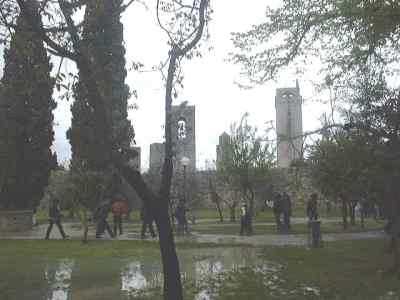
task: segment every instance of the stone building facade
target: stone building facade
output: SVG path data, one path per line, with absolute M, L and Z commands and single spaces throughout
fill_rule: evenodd
M 302 136 L 303 132 L 302 121 L 302 99 L 298 82 L 296 80 L 296 87 L 284 88 L 278 88 L 276 91 L 275 103 L 276 113 L 277 147 L 277 151 L 278 167 L 283 168 L 288 168 L 293 161 L 300 158 L 303 154 L 303 140 Z
M 154 143 L 150 145 L 150 159 L 149 166 L 150 170 L 159 172 L 161 169 L 163 164 L 165 153 L 164 143 Z
M 196 169 L 196 142 L 195 119 L 195 106 L 191 106 L 183 104 L 176 106 L 172 106 L 172 138 L 174 158 L 174 168 L 175 172 L 179 172 L 184 169 L 181 162 L 183 157 L 188 158 L 188 164 L 186 168 L 187 172 L 194 172 Z M 149 167 L 151 171 L 157 170 L 161 170 L 165 154 L 164 143 L 154 143 L 150 145 L 150 163 Z
M 135 169 L 139 171 L 141 170 L 141 148 L 139 147 L 133 147 L 133 150 L 138 154 L 134 158 L 129 161 L 130 165 Z
M 230 135 L 225 132 L 223 132 L 219 137 L 219 143 L 216 147 L 216 166 L 217 170 L 221 168 L 224 162 L 228 161 L 232 158 L 233 152 L 232 154 L 231 139 Z

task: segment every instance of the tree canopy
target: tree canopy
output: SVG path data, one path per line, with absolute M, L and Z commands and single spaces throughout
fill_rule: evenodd
M 5 64 L 4 73 L 0 87 L 0 205 L 6 208 L 21 209 L 31 209 L 36 207 L 43 195 L 44 189 L 48 182 L 50 171 L 57 164 L 50 148 L 54 139 L 53 124 L 53 110 L 57 106 L 52 97 L 54 81 L 50 76 L 51 65 L 42 41 L 38 35 L 31 27 L 23 14 L 19 14 L 16 24 L 15 31 L 12 35 L 9 49 L 6 49 L 4 56 Z M 30 6 L 31 13 L 38 14 L 37 10 Z
M 284 0 L 279 8 L 266 7 L 266 21 L 254 26 L 246 32 L 232 34 L 233 42 L 239 51 L 230 57 L 233 62 L 241 65 L 251 84 L 260 84 L 274 78 L 285 67 L 295 61 L 307 63 L 316 58 L 322 60 L 323 66 L 334 79 L 341 74 L 354 70 L 363 65 L 369 60 L 383 66 L 393 66 L 400 57 L 400 2 L 395 0 L 379 0 L 375 1 L 365 0 L 351 0 L 347 1 L 337 0 Z

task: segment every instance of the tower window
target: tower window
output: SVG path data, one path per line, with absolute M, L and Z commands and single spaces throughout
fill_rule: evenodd
M 179 141 L 180 140 L 185 139 L 187 136 L 186 120 L 184 118 L 180 118 L 177 125 L 178 127 L 177 133 Z

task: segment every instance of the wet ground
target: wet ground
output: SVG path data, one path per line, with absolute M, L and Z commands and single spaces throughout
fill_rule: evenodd
M 144 297 L 154 289 L 159 290 L 162 285 L 162 273 L 161 264 L 157 255 L 157 249 L 154 249 L 154 253 L 149 252 L 146 256 L 125 258 L 74 258 L 52 259 L 42 258 L 33 260 L 29 257 L 7 258 L 0 258 L 0 274 L 7 274 L 6 280 L 0 283 L 1 299 L 19 300 L 32 299 L 60 300 L 81 299 L 140 299 Z M 201 300 L 212 299 L 210 292 L 212 288 L 207 284 L 219 275 L 246 267 L 267 271 L 275 271 L 279 270 L 279 265 L 261 261 L 258 257 L 255 249 L 247 248 L 226 248 L 222 249 L 207 248 L 200 250 L 183 250 L 179 251 L 182 279 L 190 294 L 190 299 Z
M 194 231 L 189 235 L 185 236 L 176 236 L 176 241 L 187 241 L 203 243 L 241 244 L 258 246 L 269 245 L 279 246 L 290 245 L 307 245 L 309 242 L 309 236 L 305 234 L 265 234 L 254 236 L 243 236 L 228 234 L 205 234 Z M 373 230 L 375 231 L 357 232 L 349 233 L 345 232 L 341 233 L 336 233 L 322 234 L 323 241 L 351 240 L 368 239 L 380 239 L 385 237 L 383 230 Z M 41 224 L 26 232 L 12 233 L 0 233 L 0 239 L 43 239 L 47 228 L 47 224 Z M 118 240 L 136 240 L 140 239 L 140 224 L 129 224 L 129 226 L 125 226 L 125 233 L 117 237 Z M 65 223 L 63 227 L 71 239 L 81 239 L 82 232 L 80 223 Z M 51 235 L 51 239 L 60 239 L 61 236 L 57 228 L 54 225 Z M 91 226 L 89 232 L 89 239 L 94 239 L 95 228 Z M 294 223 L 302 223 L 305 219 L 294 219 Z M 227 223 L 220 226 L 235 226 L 239 228 L 237 224 L 231 224 Z M 272 223 L 257 223 L 272 226 L 276 226 Z M 326 220 L 323 222 L 333 222 L 336 220 Z M 106 233 L 103 239 L 109 239 Z M 215 222 L 211 224 L 215 227 Z

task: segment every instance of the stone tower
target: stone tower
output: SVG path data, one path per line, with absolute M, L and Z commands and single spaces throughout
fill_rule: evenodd
M 276 111 L 276 120 L 277 140 L 278 144 L 277 149 L 278 167 L 283 168 L 288 168 L 293 160 L 299 159 L 302 154 L 302 136 L 303 132 L 302 125 L 302 99 L 298 82 L 296 79 L 296 87 L 292 88 L 278 88 L 276 91 L 275 103 Z
M 217 170 L 221 169 L 222 168 L 224 163 L 229 162 L 232 158 L 233 154 L 232 152 L 231 139 L 230 135 L 225 132 L 223 132 L 219 137 L 219 143 L 216 147 L 216 166 Z
M 188 106 L 184 104 L 176 106 L 172 106 L 172 139 L 174 159 L 174 172 L 183 172 L 183 167 L 181 163 L 182 158 L 185 157 L 189 159 L 189 163 L 186 167 L 188 171 L 192 172 L 196 170 L 196 155 L 195 132 L 195 106 Z M 154 143 L 150 145 L 150 169 L 154 171 L 160 171 L 164 162 L 165 150 L 165 143 Z
M 189 160 L 189 163 L 187 167 L 188 171 L 196 171 L 196 149 L 195 126 L 195 106 L 190 106 L 185 104 L 174 106 L 172 106 L 172 135 L 173 151 L 175 155 L 174 166 L 174 170 L 178 171 L 183 170 L 183 166 L 181 164 L 181 159 L 186 156 Z

